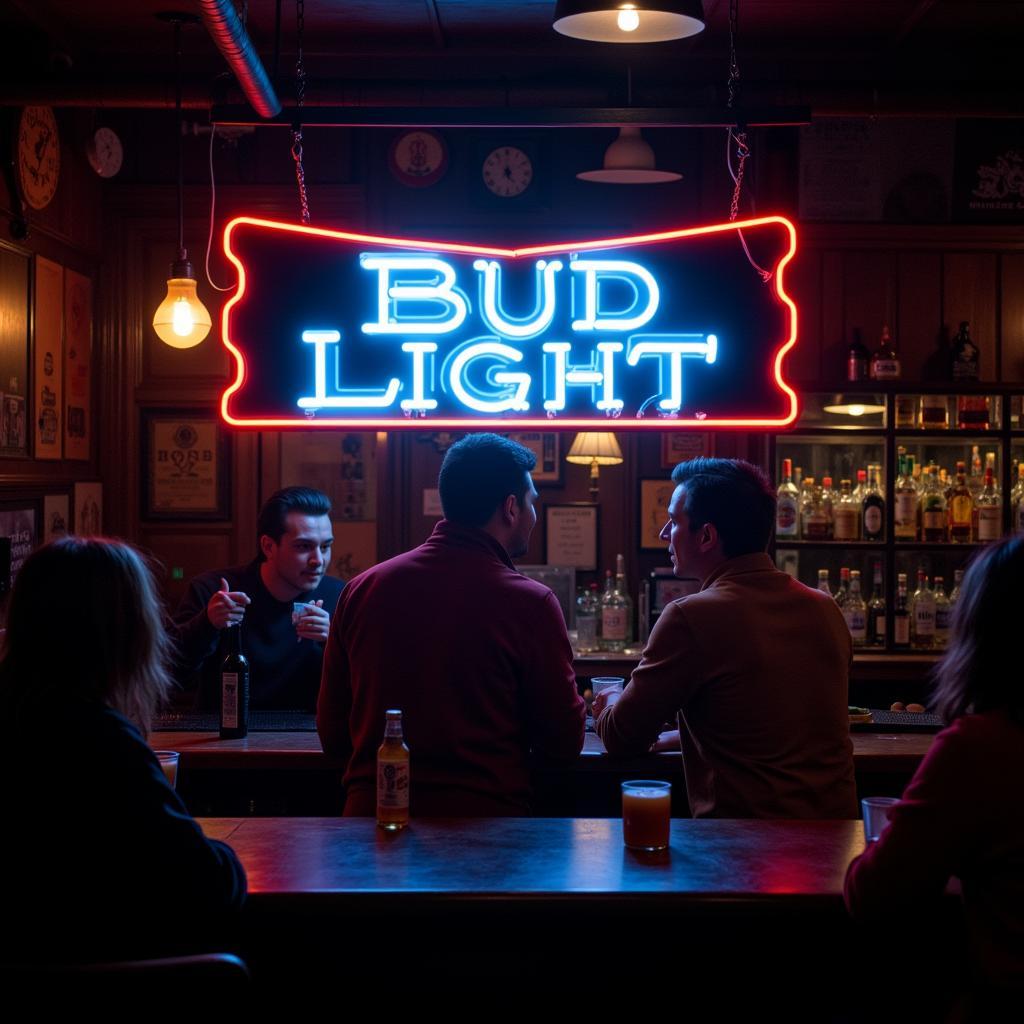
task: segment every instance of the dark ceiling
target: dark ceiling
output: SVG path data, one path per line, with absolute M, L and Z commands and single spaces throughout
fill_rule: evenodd
M 610 105 L 627 102 L 627 69 L 632 75 L 632 101 L 638 104 L 676 106 L 722 103 L 728 64 L 729 0 L 705 0 L 708 30 L 691 39 L 649 46 L 610 46 L 564 38 L 551 28 L 554 0 L 305 0 L 305 34 L 309 104 L 520 106 Z M 744 100 L 750 104 L 805 105 L 816 114 L 1020 115 L 1020 54 L 1024 48 L 1024 3 L 1005 0 L 739 0 L 739 52 Z M 172 30 L 156 18 L 168 0 L 1 0 L 0 5 L 0 101 L 129 107 L 167 103 L 172 65 Z M 285 103 L 290 101 L 296 42 L 296 0 L 282 0 L 281 46 L 275 47 L 276 0 L 250 0 L 236 4 Z M 221 57 L 202 25 L 185 31 L 184 60 L 189 104 L 239 101 Z M 195 10 L 194 3 L 178 2 L 179 10 Z

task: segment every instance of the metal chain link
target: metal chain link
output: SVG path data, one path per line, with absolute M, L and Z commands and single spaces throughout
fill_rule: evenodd
M 310 222 L 310 216 L 303 163 L 303 138 L 301 120 L 301 113 L 305 99 L 306 77 L 303 48 L 304 38 L 304 0 L 296 0 L 297 30 L 297 58 L 295 67 L 297 116 L 292 128 L 292 142 L 291 153 L 296 165 L 296 175 L 301 211 L 301 222 L 307 226 Z
M 750 152 L 747 142 L 747 134 L 744 130 L 730 133 L 736 144 L 737 150 L 737 168 L 734 181 L 734 188 L 730 206 L 729 221 L 736 221 L 738 214 L 746 162 Z
M 733 108 L 738 95 L 740 73 L 736 45 L 736 39 L 738 32 L 738 0 L 730 0 L 729 19 L 730 53 L 730 59 L 728 83 L 728 94 L 727 105 L 729 109 Z

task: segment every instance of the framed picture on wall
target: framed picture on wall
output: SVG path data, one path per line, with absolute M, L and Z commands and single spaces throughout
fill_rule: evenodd
M 560 486 L 562 478 L 561 434 L 555 430 L 551 432 L 533 432 L 511 433 L 506 436 L 531 450 L 535 454 L 537 461 L 531 476 L 536 486 Z
M 698 457 L 713 455 L 712 435 L 708 433 L 681 431 L 661 433 L 661 464 L 664 469 L 673 469 L 678 463 Z
M 101 482 L 76 482 L 74 486 L 73 505 L 73 533 L 84 536 L 100 535 L 103 531 L 103 491 Z
M 64 268 L 60 265 L 37 255 L 35 262 L 34 317 L 34 403 L 35 435 L 34 454 L 36 459 L 60 459 L 63 451 L 63 389 L 64 357 L 63 334 Z
M 39 537 L 38 524 L 39 501 L 32 499 L 17 499 L 0 502 L 0 537 L 8 541 L 10 546 L 10 580 L 13 581 L 25 560 L 37 546 Z
M 217 521 L 230 519 L 230 449 L 226 433 L 216 413 L 207 408 L 159 409 L 142 410 L 142 518 L 150 520 L 194 520 Z
M 30 258 L 25 254 L 0 242 L 0 310 L 4 311 L 0 319 L 0 457 L 27 458 L 29 454 L 28 405 L 30 321 Z
M 43 503 L 42 543 L 49 543 L 67 535 L 71 532 L 70 509 L 69 495 L 65 493 L 44 495 Z
M 65 362 L 64 377 L 65 405 L 64 430 L 64 455 L 65 459 L 89 460 L 91 455 L 92 409 L 92 280 L 84 275 L 66 268 L 64 275 L 64 323 L 65 339 L 64 358 Z
M 667 511 L 671 497 L 676 485 L 670 480 L 660 479 L 642 479 L 640 483 L 640 548 L 645 549 L 654 549 L 665 550 L 666 542 L 659 537 L 668 517 Z
M 545 560 L 548 565 L 570 566 L 583 571 L 596 571 L 598 567 L 598 539 L 599 505 L 587 503 L 570 503 L 545 505 Z

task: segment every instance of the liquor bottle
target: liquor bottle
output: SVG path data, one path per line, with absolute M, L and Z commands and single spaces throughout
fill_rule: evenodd
M 598 616 L 600 605 L 597 593 L 597 583 L 588 588 L 581 588 L 576 604 L 577 650 L 581 653 L 588 653 L 597 650 Z
M 827 475 L 822 478 L 821 501 L 826 521 L 826 539 L 832 539 L 834 531 L 834 510 L 838 497 L 833 487 L 833 478 Z
M 867 471 L 864 469 L 859 469 L 856 474 L 857 478 L 857 482 L 853 489 L 853 495 L 858 504 L 862 502 L 867 489 Z
M 984 486 L 976 501 L 977 523 L 976 537 L 979 542 L 988 542 L 998 540 L 1002 535 L 1002 501 L 1001 496 L 995 484 L 992 468 L 987 468 L 985 472 L 985 481 Z
M 895 396 L 895 425 L 897 429 L 913 429 L 918 425 L 917 416 L 917 397 L 913 395 L 904 395 L 900 394 Z
M 893 615 L 894 623 L 893 647 L 899 649 L 910 648 L 910 615 L 907 606 L 907 575 L 901 572 L 897 577 L 898 583 L 896 604 Z
M 969 488 L 966 482 L 965 464 L 961 461 L 957 461 L 956 481 L 952 489 L 948 505 L 948 540 L 953 543 L 970 543 L 972 539 L 972 527 L 974 502 Z
M 960 595 L 960 588 L 964 574 L 964 570 L 954 570 L 954 586 L 949 595 L 950 609 L 950 614 L 952 615 L 953 610 L 958 602 Z
M 862 647 L 866 645 L 867 639 L 867 609 L 861 593 L 860 571 L 853 569 L 850 573 L 849 594 L 842 610 L 848 628 L 851 634 L 854 647 Z
M 813 502 L 815 482 L 814 477 L 803 477 L 800 484 L 798 505 L 799 513 L 799 535 L 806 540 L 807 535 L 806 524 Z
M 960 430 L 988 430 L 990 426 L 990 400 L 988 395 L 959 395 L 957 399 L 957 425 Z
M 386 711 L 386 726 L 383 741 L 377 751 L 377 790 L 376 813 L 378 826 L 388 831 L 398 831 L 407 826 L 409 822 L 410 770 L 410 754 L 403 738 L 401 710 L 392 709 Z
M 878 479 L 877 467 L 871 466 L 869 480 L 862 501 L 862 539 L 875 541 L 880 540 L 884 537 L 885 512 L 885 500 L 881 492 Z
M 854 497 L 852 493 L 849 480 L 842 480 L 839 500 L 833 509 L 833 538 L 837 541 L 857 541 L 860 537 L 861 508 L 859 503 Z
M 793 472 L 793 481 L 799 493 L 802 493 L 802 489 L 803 471 L 801 466 L 795 466 Z
M 862 332 L 860 327 L 853 327 L 852 332 L 852 341 L 848 351 L 847 368 L 847 380 L 853 382 L 863 381 L 868 379 L 870 355 L 862 340 Z
M 850 569 L 847 567 L 841 567 L 840 572 L 840 584 L 834 596 L 835 601 L 841 610 L 845 609 L 850 590 Z
M 969 337 L 969 322 L 964 321 L 959 323 L 959 330 L 953 341 L 951 353 L 951 378 L 955 381 L 977 381 L 979 377 L 980 362 L 979 358 L 980 352 Z
M 240 624 L 226 628 L 226 640 L 229 653 L 222 663 L 220 677 L 221 685 L 220 732 L 221 739 L 237 739 L 247 736 L 250 698 L 250 670 L 248 661 L 241 652 Z
M 923 569 L 918 569 L 918 584 L 912 600 L 912 613 L 911 617 L 912 643 L 913 647 L 920 649 L 929 649 L 934 645 L 936 608 L 934 595 L 928 586 L 928 579 Z
M 624 558 L 620 553 L 617 557 L 617 577 L 613 579 L 610 569 L 606 574 L 606 586 L 601 605 L 601 650 L 613 652 L 620 652 L 626 649 L 630 640 L 630 630 L 632 615 L 632 603 L 625 590 Z
M 818 569 L 818 584 L 817 589 L 828 595 L 831 599 L 833 596 L 830 586 L 828 569 Z
M 875 561 L 873 572 L 873 588 L 867 611 L 868 621 L 867 631 L 869 645 L 877 647 L 884 647 L 886 638 L 886 608 L 882 588 L 882 565 L 881 561 Z
M 777 490 L 776 524 L 776 538 L 783 538 L 796 539 L 799 534 L 798 504 L 799 498 L 799 493 L 792 479 L 792 459 L 783 459 L 783 480 Z
M 948 644 L 951 622 L 951 613 L 952 607 L 949 599 L 944 592 L 944 577 L 935 576 L 933 590 L 935 597 L 935 626 L 934 643 L 937 648 L 944 649 Z
M 825 503 L 823 487 L 812 487 L 809 502 L 803 513 L 803 535 L 805 539 L 820 541 L 829 539 L 831 535 L 831 524 Z
M 872 355 L 870 363 L 870 377 L 874 380 L 897 380 L 900 376 L 900 361 L 888 326 L 884 326 L 878 347 Z
M 908 456 L 901 454 L 898 458 L 898 475 L 895 484 L 895 495 L 894 533 L 897 540 L 916 541 L 919 535 L 918 518 L 918 495 L 913 480 L 912 471 L 908 471 Z
M 947 395 L 920 395 L 920 428 L 925 429 L 948 429 L 949 425 L 948 402 Z
M 937 469 L 934 465 L 930 467 L 920 498 L 921 538 L 928 543 L 943 543 L 947 541 L 948 521 L 948 503 L 938 480 Z
M 972 452 L 970 464 L 970 471 L 967 482 L 971 492 L 972 498 L 976 498 L 980 493 L 984 483 L 984 470 L 978 444 L 972 447 Z
M 1011 493 L 1011 504 L 1012 518 L 1011 529 L 1015 532 L 1024 532 L 1024 461 L 1017 465 L 1017 482 Z

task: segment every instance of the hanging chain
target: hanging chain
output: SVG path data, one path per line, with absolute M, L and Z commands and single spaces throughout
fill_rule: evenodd
M 746 162 L 750 154 L 746 131 L 730 129 L 730 139 L 735 141 L 737 150 L 737 167 L 734 177 L 734 188 L 730 206 L 729 221 L 735 221 L 738 215 Z
M 738 32 L 738 0 L 730 0 L 729 17 L 730 54 L 728 85 L 728 94 L 727 105 L 729 109 L 733 109 L 738 94 L 740 74 L 736 46 L 736 39 Z
M 304 35 L 304 0 L 296 0 L 297 26 L 297 56 L 295 68 L 296 86 L 296 118 L 292 128 L 292 142 L 291 153 L 296 165 L 296 178 L 300 202 L 302 223 L 306 225 L 310 224 L 310 216 L 303 163 L 303 140 L 301 116 L 305 96 L 306 78 L 303 49 Z

